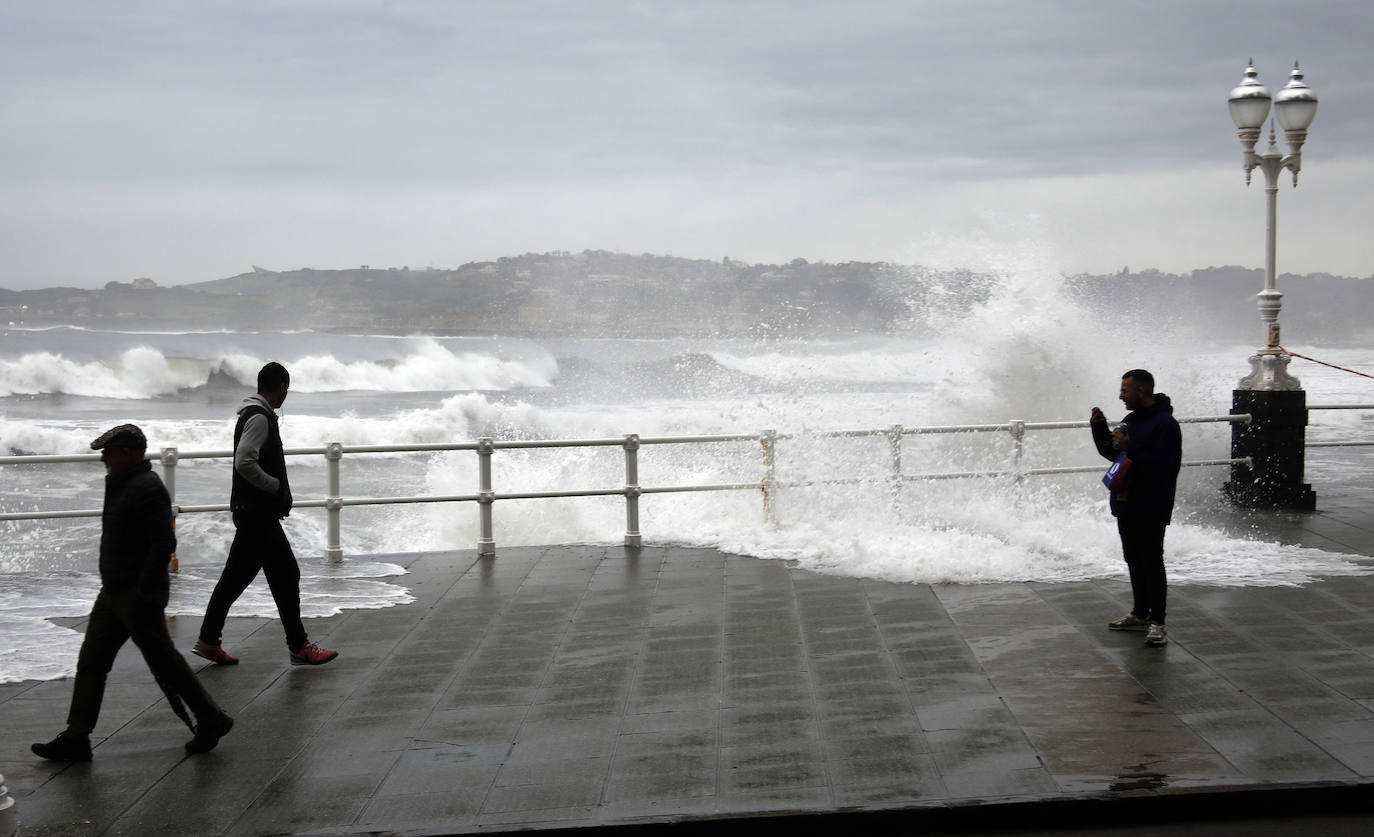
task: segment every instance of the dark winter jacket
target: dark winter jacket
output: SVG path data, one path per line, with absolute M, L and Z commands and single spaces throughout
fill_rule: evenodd
M 1125 489 L 1112 494 L 1110 502 L 1112 514 L 1120 518 L 1170 522 L 1175 498 L 1177 478 L 1181 462 L 1181 431 L 1168 396 L 1157 392 L 1154 405 L 1131 411 L 1120 424 L 1129 436 L 1125 450 L 1131 462 Z M 1113 444 L 1112 433 L 1107 421 L 1090 423 L 1093 439 L 1100 454 L 1108 460 L 1114 460 L 1120 452 Z
M 106 475 L 106 482 L 99 553 L 99 568 L 103 586 L 113 592 L 136 587 L 146 595 L 166 597 L 169 588 L 168 565 L 176 546 L 169 493 L 149 462 L 145 460 L 128 471 Z

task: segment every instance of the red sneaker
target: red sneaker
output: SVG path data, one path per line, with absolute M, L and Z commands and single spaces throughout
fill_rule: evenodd
M 192 648 L 193 653 L 218 665 L 234 665 L 238 663 L 239 659 L 226 653 L 222 648 L 222 643 L 210 644 L 198 639 Z
M 337 651 L 323 649 L 313 642 L 308 642 L 298 651 L 290 653 L 290 661 L 292 665 L 320 665 L 330 662 L 338 656 Z

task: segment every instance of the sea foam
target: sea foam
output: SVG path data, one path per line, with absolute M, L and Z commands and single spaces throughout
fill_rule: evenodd
M 399 357 L 342 360 L 331 354 L 306 354 L 295 357 L 275 357 L 257 353 L 229 351 L 192 357 L 170 355 L 151 345 L 134 346 L 109 357 L 80 358 L 53 351 L 30 352 L 14 358 L 0 358 L 0 396 L 58 394 L 84 397 L 139 400 L 155 398 L 206 385 L 218 374 L 245 388 L 255 385 L 257 371 L 270 359 L 281 361 L 291 370 L 293 389 L 298 392 L 376 391 L 381 392 L 460 391 L 491 391 L 550 386 L 559 374 L 556 359 L 547 354 L 525 357 L 505 357 L 484 352 L 456 351 L 431 338 L 412 338 L 401 343 L 408 351 Z
M 1019 463 L 1006 431 L 905 437 L 899 450 L 904 475 L 999 471 L 1043 465 L 1084 465 L 1091 472 L 1053 477 L 947 479 L 890 484 L 891 452 L 886 435 L 834 438 L 828 431 L 937 425 L 1086 420 L 1093 405 L 1118 418 L 1117 381 L 1126 368 L 1152 368 L 1179 416 L 1222 415 L 1251 348 L 1206 346 L 1177 339 L 1163 325 L 1092 317 L 1061 292 L 1062 279 L 1030 256 L 1010 264 L 979 303 L 919 312 L 908 333 L 835 340 L 513 340 L 281 334 L 129 335 L 29 332 L 0 364 L 0 393 L 65 392 L 67 397 L 8 398 L 0 420 L 0 452 L 89 453 L 89 440 L 111 424 L 137 420 L 155 448 L 224 451 L 231 444 L 234 409 L 264 361 L 279 358 L 293 371 L 293 394 L 281 420 L 287 447 L 434 444 L 477 440 L 608 439 L 778 431 L 768 508 L 760 483 L 768 473 L 759 441 L 643 445 L 638 449 L 639 484 L 648 488 L 737 483 L 749 488 L 719 492 L 647 494 L 640 498 L 640 529 L 646 542 L 716 548 L 825 573 L 906 583 L 1058 582 L 1125 577 L 1117 534 L 1096 469 L 1105 468 L 1084 427 L 1028 433 Z M 98 520 L 5 524 L 0 569 L 19 598 L 0 602 L 0 676 L 59 676 L 13 646 L 73 641 L 74 633 L 44 622 L 45 617 L 85 614 L 93 594 Z M 1218 585 L 1288 585 L 1371 570 L 1368 559 L 1224 531 L 1218 496 L 1227 468 L 1186 469 L 1165 548 L 1172 582 Z M 345 569 L 370 555 L 475 547 L 478 504 L 346 506 L 341 513 Z M 497 501 L 493 507 L 497 548 L 552 543 L 618 543 L 627 525 L 624 497 Z M 344 497 L 468 495 L 478 490 L 476 453 L 457 451 L 408 454 L 346 453 L 341 467 Z M 492 459 L 495 492 L 618 489 L 626 479 L 622 446 L 498 449 Z M 96 464 L 0 468 L 4 510 L 99 507 L 101 480 Z M 200 611 L 234 532 L 227 514 L 184 514 L 176 521 L 182 567 L 173 609 Z M 311 613 L 405 602 L 404 580 L 368 573 L 306 581 Z M 176 468 L 176 500 L 183 505 L 224 503 L 230 480 L 227 460 L 185 459 Z M 1295 363 L 1314 404 L 1373 402 L 1366 379 Z M 318 566 L 326 537 L 323 511 L 301 508 L 284 525 L 304 564 Z M 1223 458 L 1229 454 L 1229 426 L 1188 424 L 1184 430 L 1185 459 Z M 1310 439 L 1367 439 L 1370 413 L 1314 413 Z M 314 453 L 291 458 L 293 491 L 300 501 L 327 495 L 326 458 Z M 1362 459 L 1308 456 L 1313 484 L 1363 484 Z M 1374 355 L 1354 349 L 1327 355 L 1343 365 L 1368 368 Z M 244 612 L 270 616 L 270 596 L 257 589 L 244 602 Z

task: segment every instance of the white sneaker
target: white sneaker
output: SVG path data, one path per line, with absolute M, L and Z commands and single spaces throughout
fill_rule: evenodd
M 1149 628 L 1150 624 L 1147 620 L 1139 618 L 1133 613 L 1129 613 L 1124 616 L 1108 624 L 1109 630 L 1126 631 L 1145 631 Z
M 1145 640 L 1145 645 L 1151 647 L 1156 647 L 1168 644 L 1167 632 L 1165 626 L 1161 624 L 1151 623 L 1149 626 L 1147 636 Z

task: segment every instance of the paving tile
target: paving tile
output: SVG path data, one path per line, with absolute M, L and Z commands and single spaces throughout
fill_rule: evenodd
M 702 750 L 710 750 L 714 752 L 717 742 L 715 729 L 693 729 L 691 730 L 675 730 L 619 735 L 616 742 L 616 758 L 642 757 L 651 758 L 667 753 L 686 752 L 695 753 Z
M 1200 772 L 1205 775 L 1238 777 L 1237 769 L 1207 744 L 1190 733 L 1166 735 L 1147 732 L 1062 730 L 1026 730 L 1042 762 L 1062 784 L 1061 775 L 1093 775 L 1101 777 L 1113 777 L 1141 765 L 1148 765 L 1153 770 L 1171 776 L 1183 776 Z
M 278 780 L 269 785 L 247 810 L 225 833 L 229 835 L 257 835 L 265 833 L 288 833 L 350 825 L 365 807 L 376 784 L 375 779 L 369 776 L 345 776 L 341 777 L 304 777 L 288 782 Z M 300 800 L 329 800 L 327 805 L 303 805 Z
M 476 561 L 457 553 L 407 558 L 427 588 L 416 606 L 312 620 L 312 635 L 351 641 L 337 665 L 300 671 L 284 665 L 279 624 L 263 619 L 231 619 L 226 635 L 246 656 L 240 667 L 197 669 L 238 723 L 212 754 L 187 759 L 179 747 L 186 737 L 132 649 L 117 659 L 92 765 L 57 766 L 28 759 L 28 742 L 50 737 L 70 696 L 70 681 L 0 686 L 0 761 L 19 806 L 51 833 L 189 834 L 452 832 L 674 822 L 688 818 L 807 811 L 910 809 L 1018 801 L 1374 780 L 1374 616 L 1374 577 L 1328 579 L 1295 589 L 1176 587 L 1176 641 L 1161 653 L 1140 648 L 1140 637 L 1104 630 L 1129 593 L 1123 581 L 928 587 L 823 576 L 772 562 L 671 547 L 638 550 L 598 546 L 503 550 L 500 561 Z M 453 653 L 437 663 L 409 643 L 447 636 Z M 1267 625 L 1280 626 L 1290 641 L 1258 648 L 1252 636 Z M 343 801 L 317 814 L 300 800 L 322 796 Z M 185 645 L 195 619 L 173 625 Z M 206 799 L 191 811 L 180 803 L 189 794 Z M 1374 524 L 1361 540 L 1374 553 Z
M 599 756 L 609 756 L 617 745 L 618 717 L 593 719 L 570 719 L 528 720 L 520 728 L 508 759 L 509 762 L 540 762 L 573 760 Z
M 526 714 L 526 707 L 490 706 L 472 708 L 441 710 L 434 711 L 421 725 L 415 736 L 415 740 L 458 745 L 497 744 L 509 745 L 514 742 L 518 730 Z
M 1004 724 L 1012 720 L 1011 714 L 1001 697 L 994 694 L 972 694 L 961 698 L 938 702 L 921 702 L 915 710 L 922 728 L 928 731 L 946 729 L 966 729 L 992 724 Z
M 868 757 L 833 761 L 829 763 L 835 802 L 840 805 L 906 804 L 922 800 L 943 799 L 948 796 L 933 758 L 929 754 L 897 753 L 874 753 Z
M 535 703 L 529 707 L 527 718 L 532 721 L 551 720 L 594 720 L 620 717 L 627 700 L 622 696 L 612 696 L 593 698 L 581 698 L 575 697 L 560 701 L 542 692 L 535 695 Z
M 549 828 L 571 825 L 575 827 L 595 820 L 600 815 L 600 808 L 594 804 L 573 807 L 530 809 L 517 809 L 493 812 L 484 812 L 475 818 L 474 824 L 480 828 L 503 831 L 507 830 Z
M 385 777 L 394 767 L 405 751 L 394 750 L 377 752 L 352 754 L 347 758 L 340 758 L 311 751 L 303 752 L 284 762 L 275 779 L 286 780 L 308 777 L 331 778 L 364 776 Z
M 616 804 L 710 796 L 716 792 L 718 758 L 714 733 L 650 733 L 620 737 L 605 792 L 606 802 Z
M 665 688 L 655 692 L 647 693 L 637 692 L 632 695 L 626 706 L 626 712 L 630 714 L 648 714 L 682 710 L 712 710 L 719 709 L 721 702 L 721 696 L 718 688 L 700 688 L 692 690 L 676 690 Z
M 707 688 L 718 688 L 722 677 L 720 660 L 714 656 L 701 659 L 686 657 L 675 658 L 670 655 L 655 657 L 646 653 L 639 676 L 633 684 L 633 689 L 640 693 L 658 693 L 671 690 L 687 690 Z
M 1052 775 L 1042 766 L 1018 768 L 1009 764 L 1004 766 L 983 764 L 976 769 L 965 771 L 952 771 L 941 768 L 941 779 L 951 800 L 994 800 L 1000 797 L 1009 797 L 1021 799 L 1052 797 L 1060 790 Z
M 979 773 L 999 774 L 1014 771 L 1040 769 L 1042 765 L 1037 754 L 1021 729 L 1014 725 L 998 726 L 979 726 L 963 729 L 928 732 L 925 737 L 929 745 L 929 750 L 943 774 L 954 773 Z
M 768 769 L 800 763 L 822 764 L 823 760 L 823 748 L 818 741 L 806 739 L 756 743 L 742 746 L 723 746 L 718 750 L 721 768 L 730 771 L 761 769 Z
M 418 730 L 419 721 L 409 718 L 394 719 L 387 716 L 366 716 L 338 720 L 329 724 L 327 734 L 315 734 L 304 745 L 308 752 L 346 757 L 356 754 L 399 750 L 407 747 Z M 227 737 L 221 747 L 229 742 Z
M 485 787 L 458 787 L 448 791 L 377 797 L 370 799 L 356 819 L 357 826 L 376 830 L 391 830 L 403 823 L 406 829 L 449 829 L 475 822 L 487 792 Z
M 716 709 L 691 709 L 632 714 L 626 714 L 622 719 L 621 733 L 627 735 L 642 733 L 668 732 L 707 731 L 713 732 L 720 727 L 720 712 Z
M 827 740 L 881 740 L 894 737 L 911 738 L 923 740 L 920 721 L 913 715 L 903 714 L 884 717 L 875 717 L 868 715 L 838 714 L 823 712 L 818 715 L 817 723 L 821 736 Z
M 562 808 L 593 807 L 600 804 L 610 758 L 587 759 L 527 763 L 502 767 L 490 792 L 482 807 L 482 814 Z
M 724 796 L 741 796 L 753 793 L 802 789 L 818 789 L 829 793 L 825 763 L 820 760 L 790 760 L 776 764 L 749 766 L 722 766 L 719 773 L 720 794 Z
M 1169 789 L 1208 787 L 1234 787 L 1239 776 L 1233 767 L 1220 756 L 1200 754 L 1179 754 L 1163 757 L 1146 753 L 1138 761 L 1125 763 L 1114 773 L 1103 772 L 1100 765 L 1086 765 L 1064 764 L 1048 767 L 1061 790 L 1072 794 L 1131 793 Z
M 375 796 L 403 796 L 421 793 L 445 793 L 468 787 L 487 788 L 491 786 L 501 765 L 501 761 L 474 759 L 470 750 L 462 747 L 438 746 L 405 750 L 392 756 L 392 764 L 384 771 L 374 771 L 371 775 L 381 774 L 385 777 L 376 791 Z
M 871 694 L 851 693 L 831 700 L 820 696 L 816 702 L 818 713 L 824 717 L 854 720 L 881 720 L 912 715 L 913 710 L 910 701 L 896 689 L 883 689 Z
M 729 733 L 745 727 L 793 722 L 812 723 L 816 715 L 816 702 L 801 694 L 786 701 L 753 703 L 721 710 L 720 716 L 723 728 Z
M 828 758 L 832 760 L 860 760 L 876 758 L 884 754 L 909 755 L 929 754 L 930 749 L 927 737 L 919 732 L 909 733 L 892 733 L 860 737 L 844 738 L 827 737 L 823 739 Z
M 777 787 L 753 782 L 751 777 L 745 777 L 741 784 L 729 779 L 723 779 L 720 793 L 716 800 L 716 812 L 724 814 L 754 814 L 774 812 L 813 811 L 831 810 L 835 807 L 828 785 L 789 787 Z
M 800 642 L 763 642 L 748 644 L 733 642 L 727 638 L 724 653 L 725 674 L 729 678 L 748 676 L 766 676 L 772 674 L 808 671 L 803 647 Z
M 120 818 L 120 829 L 129 834 L 188 835 L 223 834 L 241 817 L 248 806 L 264 793 L 287 763 L 283 760 L 229 762 L 222 757 L 212 760 L 202 758 L 186 759 L 165 774 L 165 780 L 152 786 L 144 795 L 127 799 Z M 196 799 L 196 804 L 187 806 L 186 799 Z M 34 814 L 26 804 L 25 815 Z

